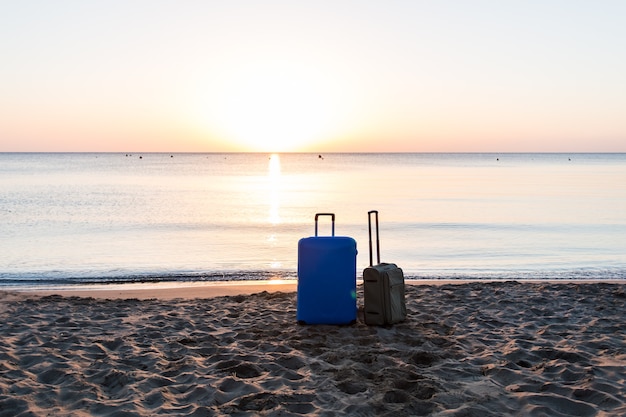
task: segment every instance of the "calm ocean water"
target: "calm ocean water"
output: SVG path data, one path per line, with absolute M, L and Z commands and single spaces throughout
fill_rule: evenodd
M 380 213 L 382 261 L 398 263 L 410 278 L 563 278 L 626 279 L 626 154 L 121 154 L 0 154 L 0 286 L 49 285 L 112 282 L 296 278 L 297 240 L 313 234 L 315 212 L 335 212 L 336 234 L 355 237 L 358 245 L 358 275 L 368 263 L 367 210 L 377 209 Z M 320 220 L 320 234 L 330 234 L 328 219 Z

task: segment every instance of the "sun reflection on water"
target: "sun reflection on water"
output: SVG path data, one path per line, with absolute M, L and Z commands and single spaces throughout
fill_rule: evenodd
M 269 159 L 268 175 L 269 193 L 269 222 L 273 225 L 281 224 L 281 218 L 279 213 L 280 205 L 281 177 L 281 169 L 280 156 L 277 154 L 272 154 Z

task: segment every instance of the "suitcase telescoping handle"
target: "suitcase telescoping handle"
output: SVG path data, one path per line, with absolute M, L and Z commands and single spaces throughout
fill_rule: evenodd
M 332 236 L 336 235 L 335 234 L 335 214 L 333 213 L 317 213 L 315 216 L 315 236 L 318 236 L 318 217 L 321 216 L 331 216 L 332 224 Z
M 372 238 L 372 224 L 371 219 L 373 213 L 375 216 L 376 244 L 377 260 L 377 264 L 380 264 L 380 250 L 379 235 L 378 212 L 377 210 L 372 210 L 368 212 L 369 241 L 369 260 L 370 266 L 373 266 L 373 261 Z

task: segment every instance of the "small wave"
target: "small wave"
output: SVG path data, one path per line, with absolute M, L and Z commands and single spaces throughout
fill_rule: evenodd
M 589 268 L 587 269 L 559 270 L 525 270 L 503 271 L 435 271 L 427 273 L 411 274 L 405 274 L 405 278 L 416 280 L 519 280 L 530 280 L 534 281 L 539 280 L 598 280 L 602 281 L 619 280 L 626 280 L 626 269 L 611 269 Z
M 100 284 L 100 285 L 138 283 L 196 282 L 244 281 L 260 281 L 276 279 L 295 279 L 297 274 L 293 271 L 229 271 L 221 272 L 176 273 L 156 273 L 96 276 L 62 276 L 58 273 L 14 276 L 0 276 L 0 288 L 57 286 L 88 285 Z

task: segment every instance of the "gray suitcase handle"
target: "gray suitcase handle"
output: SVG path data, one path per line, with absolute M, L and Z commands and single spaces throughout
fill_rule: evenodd
M 370 266 L 373 266 L 372 240 L 372 232 L 371 215 L 375 213 L 375 218 L 376 240 L 377 260 L 377 264 L 380 264 L 380 250 L 379 235 L 378 212 L 377 210 L 372 210 L 368 212 L 368 217 L 369 239 L 369 260 Z
M 332 222 L 332 236 L 336 235 L 335 234 L 335 214 L 333 213 L 316 213 L 315 216 L 315 236 L 318 236 L 318 217 L 321 216 L 331 216 Z

